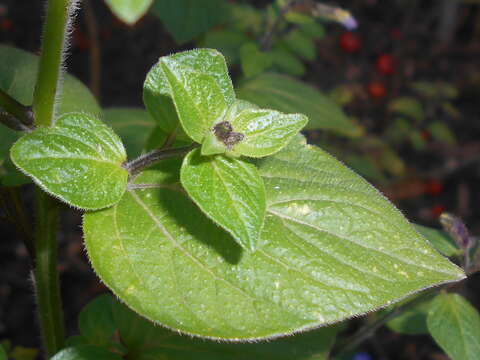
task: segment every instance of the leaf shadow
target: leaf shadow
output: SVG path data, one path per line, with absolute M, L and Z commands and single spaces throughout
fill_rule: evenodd
M 225 230 L 216 225 L 213 221 L 206 217 L 198 207 L 189 199 L 187 194 L 180 187 L 178 191 L 160 191 L 159 194 L 161 203 L 170 216 L 176 223 L 176 224 L 184 229 L 197 241 L 199 241 L 216 251 L 224 260 L 230 264 L 235 265 L 239 263 L 242 257 L 244 251 Z

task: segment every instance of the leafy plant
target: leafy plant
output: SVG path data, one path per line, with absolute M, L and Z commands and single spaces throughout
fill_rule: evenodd
M 5 141 L 16 143 L 4 147 L 2 181 L 19 170 L 36 185 L 36 226 L 34 236 L 25 240 L 35 265 L 34 277 L 40 322 L 46 355 L 56 360 L 91 359 L 203 359 L 322 359 L 328 356 L 340 327 L 333 324 L 386 307 L 360 336 L 386 323 L 398 332 L 407 332 L 401 321 L 391 322 L 406 309 L 421 313 L 420 320 L 445 351 L 456 359 L 465 359 L 478 350 L 478 336 L 465 336 L 480 333 L 478 313 L 459 296 L 431 289 L 428 315 L 417 303 L 425 289 L 459 281 L 478 268 L 474 241 L 459 218 L 443 217 L 448 236 L 434 230 L 415 227 L 371 185 L 322 149 L 307 143 L 300 131 L 307 126 L 308 116 L 295 112 L 299 106 L 315 120 L 313 126 L 362 135 L 341 111 L 315 90 L 282 75 L 266 74 L 242 64 L 259 77 L 245 80 L 235 92 L 223 54 L 213 49 L 195 49 L 161 57 L 146 76 L 143 95 L 146 110 L 111 109 L 102 112 L 87 90 L 69 77 L 60 87 L 63 52 L 75 1 L 49 0 L 42 49 L 39 61 L 32 55 L 10 48 L 0 48 L 0 54 L 12 64 L 2 69 L 0 80 L 1 121 L 12 129 L 5 132 Z M 61 202 L 83 211 L 84 238 L 89 259 L 97 275 L 123 303 L 106 294 L 89 303 L 79 316 L 79 335 L 65 340 L 56 263 L 56 226 Z M 302 58 L 312 59 L 310 42 L 299 32 L 316 33 L 312 21 L 308 30 L 294 29 L 284 41 Z M 256 101 L 255 91 L 263 81 L 271 93 L 280 91 L 281 96 Z M 362 339 L 357 335 L 333 349 L 338 356 L 353 349 Z M 142 136 L 121 130 L 135 126 L 150 133 Z M 114 10 L 123 12 L 128 3 L 109 1 Z M 172 10 L 173 1 L 158 2 L 154 6 Z M 446 259 L 435 248 L 463 265 L 463 269 Z M 176 10 L 182 15 L 190 2 L 182 2 Z M 462 341 L 462 348 L 451 344 L 450 335 Z M 141 14 L 147 2 L 140 2 L 133 6 Z M 323 114 L 334 114 L 334 121 L 329 123 Z M 114 130 L 130 138 L 124 143 Z M 442 329 L 446 324 L 453 329 L 448 335 Z M 190 39 L 198 29 L 178 39 Z M 269 339 L 269 343 L 239 343 Z M 24 65 L 24 79 L 16 78 Z M 10 160 L 17 168 L 5 166 Z M 315 100 L 302 99 L 302 93 Z M 102 123 L 102 113 L 109 125 Z M 6 356 L 0 347 L 0 358 Z

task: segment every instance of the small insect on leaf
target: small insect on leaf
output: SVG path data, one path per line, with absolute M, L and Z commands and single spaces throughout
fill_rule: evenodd
M 232 149 L 234 145 L 242 141 L 245 137 L 243 133 L 234 132 L 231 124 L 227 121 L 224 121 L 217 124 L 213 127 L 213 131 L 215 135 L 218 140 L 224 143 L 228 150 Z

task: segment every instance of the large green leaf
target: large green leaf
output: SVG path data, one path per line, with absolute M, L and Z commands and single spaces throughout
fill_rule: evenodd
M 119 201 L 126 189 L 128 173 L 121 165 L 126 159 L 126 153 L 121 141 L 112 130 L 95 117 L 84 113 L 69 113 L 58 118 L 55 126 L 50 128 L 38 128 L 34 131 L 25 135 L 16 142 L 11 150 L 11 158 L 17 167 L 30 177 L 44 190 L 71 205 L 79 208 L 93 210 L 109 206 Z
M 129 158 L 134 158 L 141 154 L 145 147 L 149 136 L 152 132 L 156 124 L 148 112 L 143 109 L 137 108 L 111 108 L 104 110 L 103 114 L 106 124 L 112 127 L 117 134 L 121 137 L 126 149 Z
M 437 296 L 427 317 L 427 323 L 430 333 L 435 340 L 450 357 L 454 360 L 467 360 L 478 359 L 480 352 L 480 315 L 476 309 L 460 295 L 456 294 L 451 294 L 443 293 Z
M 225 20 L 227 8 L 224 0 L 155 0 L 152 10 L 153 13 L 160 18 L 177 43 L 182 44 L 194 39 L 207 31 L 214 26 Z
M 381 194 L 364 180 L 323 151 L 296 139 L 286 148 L 273 156 L 256 161 L 265 183 L 267 197 L 267 214 L 261 237 L 263 246 L 253 253 L 245 252 L 223 231 L 201 213 L 180 187 L 178 176 L 180 160 L 168 160 L 142 173 L 119 203 L 109 209 L 85 214 L 83 227 L 88 255 L 97 274 L 128 306 L 153 321 L 186 333 L 207 337 L 235 340 L 274 337 L 333 323 L 377 309 L 426 288 L 464 278 L 463 272 L 434 250 Z
M 0 45 L 0 88 L 21 103 L 29 106 L 33 101 L 33 94 L 38 68 L 38 57 L 25 51 L 10 46 Z M 99 114 L 101 111 L 95 99 L 86 87 L 78 80 L 72 76 L 66 75 L 64 83 L 62 87 L 62 95 L 59 100 L 57 111 L 58 115 L 69 112 L 82 111 Z M 13 143 L 21 134 L 1 126 L 0 131 L 0 161 L 4 161 L 0 167 L 0 181 L 5 185 L 20 185 L 26 182 L 26 178 L 21 176 L 17 170 L 13 167 L 8 159 L 8 152 Z
M 120 19 L 126 23 L 131 25 L 138 21 L 148 10 L 154 0 L 105 0 L 105 1 L 115 15 Z
M 265 200 L 265 190 L 263 182 L 255 166 L 242 160 L 219 155 L 214 157 L 202 157 L 199 149 L 195 149 L 186 156 L 183 162 L 181 170 L 181 182 L 188 194 L 206 215 L 230 233 L 239 244 L 247 250 L 254 251 L 259 245 L 260 232 L 264 222 L 266 205 Z
M 161 128 L 168 134 L 174 131 L 178 131 L 178 117 L 172 99 L 176 104 L 183 126 L 188 128 L 187 134 L 196 141 L 200 143 L 208 128 L 212 124 L 211 119 L 225 111 L 235 100 L 235 95 L 224 58 L 218 51 L 210 49 L 195 49 L 197 50 L 183 52 L 160 58 L 159 62 L 148 72 L 144 85 L 144 101 L 147 109 Z
M 335 103 L 312 86 L 287 76 L 271 73 L 265 73 L 255 78 L 242 82 L 238 88 L 238 98 L 246 100 L 265 108 L 271 108 L 286 113 L 301 113 L 307 115 L 309 122 L 306 129 L 322 129 L 331 130 L 344 135 L 351 136 L 359 136 L 361 133 L 359 126 L 352 122 Z
M 92 360 L 96 359 L 100 360 L 121 360 L 123 359 L 120 355 L 112 353 L 108 349 L 91 345 L 79 345 L 81 346 L 70 347 L 62 350 L 49 360 Z

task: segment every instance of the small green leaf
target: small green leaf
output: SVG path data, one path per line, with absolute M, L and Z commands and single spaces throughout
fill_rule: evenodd
M 126 159 L 125 151 L 121 141 L 115 133 L 94 116 L 82 113 L 69 113 L 58 118 L 55 126 L 50 128 L 39 128 L 32 132 L 25 135 L 16 142 L 11 150 L 11 159 L 17 167 L 30 177 L 45 191 L 73 206 L 84 209 L 93 210 L 110 206 L 119 201 L 126 189 L 128 173 L 121 165 Z
M 93 267 L 104 283 L 133 310 L 153 321 L 182 332 L 204 337 L 232 340 L 270 338 L 327 325 L 376 310 L 429 287 L 463 279 L 463 272 L 434 250 L 381 194 L 364 180 L 320 149 L 307 145 L 297 137 L 277 154 L 255 161 L 266 188 L 267 212 L 261 234 L 262 246 L 254 252 L 244 251 L 229 234 L 206 217 L 190 199 L 179 184 L 180 159 L 168 159 L 137 176 L 121 201 L 109 209 L 85 214 L 83 227 L 88 255 Z M 211 188 L 211 183 L 203 181 L 195 186 Z
M 201 143 L 208 129 L 217 117 L 221 115 L 235 100 L 235 95 L 224 58 L 218 51 L 210 49 L 197 49 L 160 58 L 159 62 L 148 73 L 144 86 L 144 101 L 148 111 L 158 121 L 158 125 L 168 134 L 178 130 L 179 116 L 183 127 L 189 136 L 197 142 Z M 177 113 L 171 100 L 176 103 Z
M 0 45 L 0 88 L 22 104 L 27 105 L 31 105 L 33 100 L 33 94 L 38 68 L 38 57 L 25 51 L 10 46 Z M 57 109 L 57 116 L 69 112 L 83 111 L 98 114 L 102 113 L 95 99 L 86 86 L 72 76 L 67 74 L 63 86 Z M 29 179 L 19 172 L 13 165 L 9 159 L 9 149 L 22 133 L 14 131 L 2 126 L 0 130 L 0 181 L 3 186 L 18 186 L 29 182 Z
M 283 114 L 274 110 L 258 109 L 250 107 L 239 111 L 231 121 L 234 131 L 244 135 L 244 139 L 234 146 L 234 151 L 239 154 L 251 157 L 262 157 L 274 154 L 289 143 L 289 141 L 307 124 L 308 120 L 306 116 L 299 114 Z
M 111 10 L 119 19 L 128 24 L 131 25 L 137 22 L 141 17 L 145 15 L 154 0 L 105 0 L 107 5 L 109 6 Z
M 263 225 L 265 214 L 265 189 L 261 178 L 255 166 L 241 160 L 222 156 L 217 156 L 213 158 L 200 156 L 200 151 L 197 149 L 190 152 L 184 159 L 181 170 L 181 182 L 188 194 L 204 213 L 223 228 L 228 231 L 241 246 L 250 251 L 255 251 L 259 246 L 261 229 Z
M 216 25 L 224 21 L 227 15 L 227 8 L 224 0 L 155 0 L 152 10 L 153 14 L 159 17 L 165 25 L 167 29 L 172 35 L 177 43 L 182 44 L 192 40 L 201 35 Z
M 286 35 L 283 39 L 283 41 L 288 48 L 295 54 L 307 60 L 311 61 L 315 60 L 316 56 L 316 48 L 315 43 L 310 36 L 303 33 L 299 29 L 295 29 Z
M 305 75 L 306 69 L 302 61 L 288 50 L 281 47 L 276 47 L 271 50 L 271 54 L 273 61 L 274 66 L 280 71 L 294 76 L 300 76 Z
M 402 115 L 407 116 L 417 121 L 422 121 L 425 117 L 423 106 L 418 100 L 412 97 L 400 97 L 395 99 L 389 103 L 388 107 L 390 112 L 395 112 Z
M 435 249 L 444 255 L 450 257 L 461 254 L 462 250 L 458 248 L 454 240 L 444 231 L 424 226 L 418 224 L 414 224 L 416 230 L 430 242 Z
M 240 60 L 243 72 L 246 77 L 252 77 L 262 73 L 266 70 L 271 67 L 272 63 L 272 55 L 269 53 L 261 51 L 255 43 L 251 42 L 243 45 L 240 49 Z
M 448 127 L 445 123 L 439 121 L 435 121 L 431 123 L 430 123 L 427 129 L 431 134 L 434 139 L 438 141 L 443 142 L 449 145 L 455 145 L 457 141 L 456 142 L 456 138 L 454 134 Z
M 353 137 L 361 135 L 361 128 L 345 115 L 339 106 L 312 86 L 287 76 L 269 73 L 266 73 L 249 80 L 242 82 L 238 88 L 238 98 L 249 101 L 263 108 L 271 108 L 286 113 L 301 113 L 306 115 L 310 119 L 306 129 L 322 129 L 331 130 L 344 135 Z
M 102 295 L 92 301 L 83 308 L 79 315 L 79 328 L 83 338 L 87 339 L 89 344 L 93 345 L 102 346 L 110 344 L 116 328 L 113 318 L 112 309 L 112 297 L 109 295 Z
M 91 345 L 82 345 L 80 346 L 67 348 L 62 350 L 49 360 L 92 360 L 96 359 L 100 360 L 122 360 L 123 358 L 119 355 L 112 353 L 108 349 Z
M 427 324 L 431 335 L 444 351 L 454 360 L 468 360 L 477 359 L 480 353 L 480 315 L 476 309 L 460 295 L 456 294 L 451 294 L 443 293 L 437 297 L 433 303 L 427 319 Z
M 387 323 L 387 327 L 394 331 L 402 334 L 415 335 L 424 334 L 428 334 L 427 321 L 427 316 L 429 311 L 431 307 L 432 299 L 428 299 L 423 301 L 411 308 L 403 312 L 403 313 Z
M 129 159 L 132 159 L 140 155 L 144 149 L 149 135 L 153 130 L 156 124 L 148 112 L 143 109 L 137 108 L 110 108 L 103 111 L 103 116 L 107 125 L 112 127 L 115 132 L 120 136 L 125 146 Z

